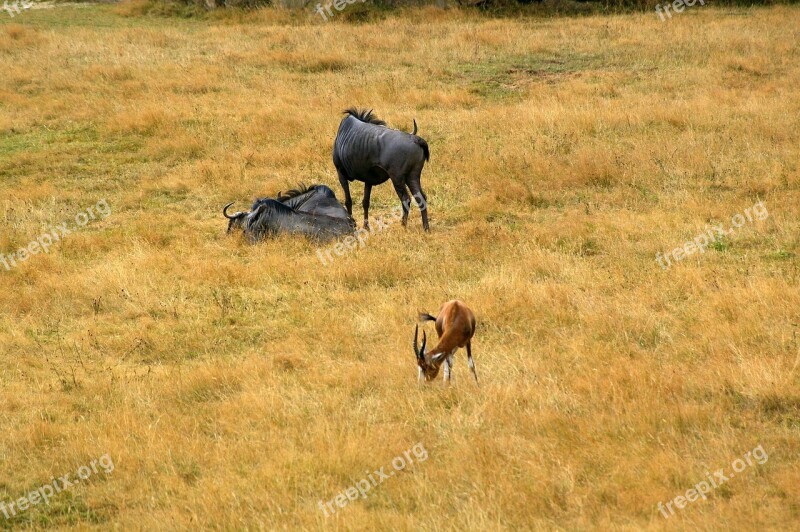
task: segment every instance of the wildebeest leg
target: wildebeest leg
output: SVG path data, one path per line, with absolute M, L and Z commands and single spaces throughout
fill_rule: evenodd
M 338 175 L 340 183 L 343 189 L 345 196 L 345 206 L 349 215 L 352 216 L 352 200 L 349 187 L 349 183 L 346 176 L 341 172 L 337 170 Z
M 427 197 L 422 190 L 419 178 L 415 179 L 409 179 L 409 187 L 420 209 L 422 218 L 423 227 L 426 232 L 429 231 L 429 227 L 427 207 Z
M 406 187 L 405 183 L 401 181 L 395 181 L 393 178 L 392 181 L 393 185 L 398 196 L 401 201 L 403 211 L 402 220 L 402 224 L 404 227 L 407 225 L 407 221 L 410 208 L 411 199 Z
M 363 203 L 364 217 L 364 229 L 369 230 L 368 211 L 369 213 L 370 198 L 372 186 L 373 185 L 365 183 Z

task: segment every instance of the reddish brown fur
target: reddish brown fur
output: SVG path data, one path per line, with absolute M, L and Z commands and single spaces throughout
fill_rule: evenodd
M 466 347 L 471 370 L 477 382 L 477 376 L 475 372 L 471 354 L 471 340 L 474 334 L 476 326 L 476 320 L 473 312 L 462 302 L 458 300 L 451 300 L 442 305 L 436 318 L 424 313 L 420 314 L 420 319 L 424 321 L 435 320 L 435 326 L 439 340 L 436 346 L 423 354 L 423 358 L 418 358 L 418 365 L 422 370 L 426 380 L 431 380 L 437 377 L 441 365 L 445 362 L 447 355 L 460 348 Z
M 475 333 L 476 320 L 472 311 L 462 302 L 458 300 L 451 300 L 444 304 L 440 309 L 436 319 L 435 326 L 440 342 L 428 353 L 432 356 L 444 352 L 449 352 L 457 348 L 465 348 Z

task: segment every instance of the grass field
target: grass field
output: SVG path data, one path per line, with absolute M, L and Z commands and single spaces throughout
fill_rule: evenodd
M 0 510 L 0 528 L 453 530 L 590 529 L 796 529 L 800 524 L 800 271 L 800 8 L 722 9 L 698 5 L 662 23 L 654 13 L 574 18 L 493 18 L 430 8 L 399 12 L 357 25 L 271 10 L 238 16 L 187 19 L 141 16 L 137 5 L 90 5 L 26 11 L 12 18 L 0 12 L 0 253 L 18 261 L 0 269 Z M 430 204 L 432 232 L 424 234 L 416 207 L 405 230 L 397 223 L 325 266 L 310 241 L 286 237 L 254 245 L 227 234 L 221 206 L 236 199 L 238 208 L 301 183 L 327 183 L 342 197 L 330 155 L 342 108 L 370 107 L 393 127 L 409 130 L 415 117 L 432 153 L 421 178 Z M 433 312 L 451 297 L 464 300 L 478 315 L 474 352 L 480 386 L 473 384 L 463 350 L 456 356 L 453 383 L 419 386 L 411 343 L 417 311 Z M 107 467 L 23 511 L 18 499 L 103 457 Z M 320 507 L 380 468 L 396 473 L 328 517 Z M 371 218 L 389 215 L 399 202 L 389 183 L 373 190 Z M 728 480 L 684 507 L 675 500 L 722 468 Z M 17 254 L 64 222 L 71 229 L 44 253 Z M 720 223 L 729 234 L 709 237 L 703 253 L 684 246 Z M 414 448 L 428 456 L 394 472 L 393 460 Z M 362 184 L 353 184 L 359 221 Z M 744 456 L 760 458 L 734 474 Z M 672 501 L 673 515 L 658 508 Z

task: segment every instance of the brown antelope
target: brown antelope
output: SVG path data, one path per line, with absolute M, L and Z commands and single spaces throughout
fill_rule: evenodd
M 419 369 L 419 381 L 431 381 L 437 377 L 441 364 L 445 363 L 444 376 L 444 382 L 449 384 L 453 361 L 453 356 L 459 348 L 466 347 L 468 364 L 477 384 L 477 376 L 471 352 L 471 340 L 475 332 L 476 320 L 472 311 L 462 302 L 458 300 L 450 300 L 440 308 L 437 318 L 425 313 L 419 313 L 419 322 L 435 321 L 435 326 L 439 339 L 438 345 L 426 353 L 427 336 L 423 331 L 422 347 L 418 348 L 418 324 L 416 327 L 413 347 L 416 355 Z

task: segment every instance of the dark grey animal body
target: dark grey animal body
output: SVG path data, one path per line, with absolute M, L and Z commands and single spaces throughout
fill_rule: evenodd
M 348 218 L 350 217 L 346 210 L 336 198 L 334 191 L 325 185 L 314 185 L 311 187 L 303 187 L 291 190 L 284 194 L 279 194 L 276 200 L 297 211 L 315 215 L 326 216 L 337 218 Z
M 421 212 L 424 230 L 429 231 L 427 207 L 427 198 L 422 189 L 420 179 L 424 164 L 429 160 L 430 154 L 427 142 L 416 134 L 416 122 L 414 122 L 414 132 L 410 134 L 402 131 L 390 129 L 370 111 L 362 111 L 353 108 L 343 111 L 347 116 L 341 121 L 334 144 L 333 159 L 345 197 L 345 203 L 348 213 L 352 215 L 352 201 L 348 182 L 361 181 L 365 183 L 363 204 L 364 214 L 364 227 L 369 228 L 368 216 L 371 188 L 391 179 L 396 192 L 402 203 L 403 211 L 402 224 L 406 226 L 410 205 L 409 189 L 416 200 Z
M 355 231 L 355 223 L 344 207 L 336 200 L 335 195 L 329 187 L 322 185 L 315 185 L 304 189 L 290 191 L 285 195 L 279 195 L 277 199 L 269 198 L 262 198 L 255 201 L 250 212 L 238 212 L 233 215 L 228 215 L 227 210 L 232 203 L 224 207 L 223 214 L 229 219 L 228 232 L 240 227 L 252 242 L 281 233 L 300 234 L 319 241 L 330 240 Z

